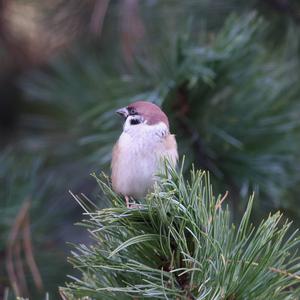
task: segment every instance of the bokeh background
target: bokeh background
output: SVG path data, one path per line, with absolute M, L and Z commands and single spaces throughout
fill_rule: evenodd
M 216 193 L 229 191 L 229 204 L 238 219 L 250 194 L 255 190 L 256 198 L 253 222 L 257 222 L 271 211 L 281 210 L 297 227 L 300 223 L 299 189 L 300 175 L 300 5 L 297 0 L 255 0 L 250 1 L 218 0 L 214 1 L 198 0 L 175 1 L 167 0 L 0 0 L 0 299 L 15 299 L 15 295 L 41 299 L 48 292 L 51 299 L 58 299 L 58 287 L 63 286 L 68 274 L 75 274 L 66 260 L 72 248 L 67 243 L 89 243 L 86 231 L 72 224 L 82 219 L 82 210 L 68 192 L 85 194 L 101 207 L 105 206 L 89 173 L 104 171 L 108 173 L 112 146 L 121 131 L 121 122 L 114 114 L 114 110 L 136 100 L 149 100 L 161 105 L 170 117 L 171 129 L 177 136 L 180 155 L 185 155 L 187 174 L 192 162 L 196 167 L 210 170 Z

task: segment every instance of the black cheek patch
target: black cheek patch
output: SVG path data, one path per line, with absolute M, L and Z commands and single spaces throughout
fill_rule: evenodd
M 132 119 L 131 121 L 130 119 L 130 124 L 133 125 L 135 125 L 140 124 L 140 120 L 136 119 Z

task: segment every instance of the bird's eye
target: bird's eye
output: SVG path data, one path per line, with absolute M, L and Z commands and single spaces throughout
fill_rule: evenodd
M 132 115 L 136 115 L 137 113 L 136 109 L 133 107 L 129 107 L 128 110 L 129 114 Z

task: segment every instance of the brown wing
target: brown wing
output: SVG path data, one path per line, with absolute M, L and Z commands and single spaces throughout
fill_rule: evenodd
M 175 135 L 171 134 L 170 134 L 166 137 L 165 142 L 166 156 L 173 165 L 174 166 L 176 166 L 178 159 L 177 145 L 175 137 Z
M 117 142 L 113 148 L 112 154 L 111 169 L 112 170 L 111 174 L 112 186 L 114 190 L 115 191 L 117 192 L 115 188 L 116 186 L 116 178 L 117 168 L 119 156 L 119 143 Z

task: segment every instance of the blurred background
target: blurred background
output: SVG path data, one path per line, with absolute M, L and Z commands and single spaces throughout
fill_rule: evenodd
M 104 171 L 108 173 L 112 147 L 121 131 L 121 122 L 114 114 L 114 110 L 136 100 L 149 100 L 161 105 L 170 117 L 171 131 L 176 133 L 180 155 L 186 154 L 186 174 L 193 163 L 197 167 L 210 171 L 216 194 L 229 191 L 228 202 L 238 220 L 250 194 L 255 190 L 256 196 L 255 209 L 252 217 L 254 223 L 272 211 L 281 210 L 297 227 L 300 223 L 299 193 L 300 186 L 300 5 L 298 0 L 255 0 L 250 1 L 218 0 L 214 1 L 200 0 L 173 1 L 169 0 L 0 0 L 0 299 L 15 299 L 14 295 L 40 299 L 49 291 L 50 299 L 58 299 L 58 287 L 64 285 L 68 274 L 75 274 L 66 260 L 71 248 L 67 243 L 89 243 L 87 233 L 74 224 L 82 219 L 82 211 L 68 192 L 84 193 L 101 207 L 105 206 L 89 173 Z

